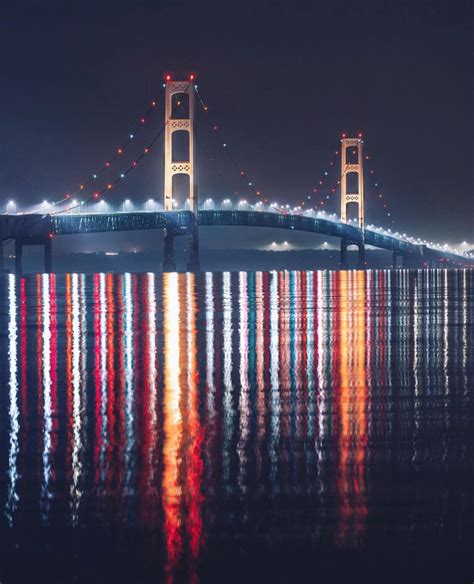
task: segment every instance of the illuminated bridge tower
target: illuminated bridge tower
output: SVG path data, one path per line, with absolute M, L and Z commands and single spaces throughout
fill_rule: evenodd
M 199 270 L 199 244 L 197 222 L 197 184 L 195 172 L 195 99 L 194 76 L 184 81 L 173 81 L 168 74 L 165 79 L 165 128 L 164 151 L 164 211 L 175 211 L 175 195 L 173 185 L 173 178 L 177 175 L 184 175 L 188 177 L 189 187 L 188 191 L 189 209 L 194 215 L 193 226 L 185 234 L 191 236 L 191 245 L 188 269 L 193 270 Z M 181 234 L 171 227 L 165 230 L 164 247 L 164 260 L 163 267 L 164 271 L 172 271 L 176 269 L 173 252 L 173 243 L 176 236 Z M 185 151 L 183 156 L 183 148 L 178 153 L 177 138 L 185 138 L 183 142 Z
M 363 168 L 363 142 L 360 136 L 357 138 L 347 138 L 344 134 L 341 143 L 341 221 L 347 224 L 347 209 L 349 204 L 356 204 L 358 213 L 358 224 L 360 231 L 360 237 L 356 240 L 352 240 L 345 238 L 341 238 L 341 246 L 340 259 L 341 267 L 347 267 L 347 249 L 349 245 L 357 245 L 358 249 L 358 264 L 360 268 L 366 266 L 364 237 L 365 221 L 364 189 Z M 348 176 L 352 173 L 357 174 L 357 192 L 348 192 Z M 347 163 L 347 151 L 349 148 L 354 149 L 357 155 L 357 162 Z

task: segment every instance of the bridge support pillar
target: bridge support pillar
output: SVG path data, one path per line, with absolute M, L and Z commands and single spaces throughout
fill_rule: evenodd
M 23 243 L 20 239 L 15 239 L 15 272 L 17 275 L 21 275 L 23 271 Z
M 199 235 L 198 228 L 199 227 L 195 226 L 192 232 L 191 237 L 191 241 L 189 259 L 187 269 L 191 272 L 196 272 L 200 271 L 199 245 Z
M 164 253 L 163 268 L 163 272 L 171 272 L 176 271 L 176 264 L 174 260 L 174 240 L 175 234 L 172 229 L 168 228 L 164 230 Z
M 348 269 L 347 250 L 348 246 L 348 242 L 345 238 L 341 238 L 340 247 L 340 268 L 343 269 Z
M 44 246 L 44 272 L 46 273 L 50 273 L 53 271 L 52 266 L 52 240 L 53 239 L 49 238 L 45 241 Z
M 359 243 L 358 246 L 358 267 L 359 269 L 363 269 L 367 266 L 365 251 L 365 247 L 364 243 Z

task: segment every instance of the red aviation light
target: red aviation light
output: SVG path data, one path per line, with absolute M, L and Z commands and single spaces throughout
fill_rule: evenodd
M 167 74 L 165 77 L 165 81 L 169 82 L 170 80 L 171 82 L 171 75 Z
M 191 74 L 189 78 L 190 81 L 193 81 L 195 79 L 195 75 L 193 74 Z

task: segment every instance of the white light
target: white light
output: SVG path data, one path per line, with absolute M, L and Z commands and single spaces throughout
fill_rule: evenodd
M 126 204 L 130 204 L 130 199 L 127 199 L 123 202 Z

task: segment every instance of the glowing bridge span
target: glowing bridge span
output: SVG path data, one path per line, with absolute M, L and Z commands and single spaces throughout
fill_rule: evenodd
M 394 260 L 401 256 L 407 266 L 417 267 L 449 264 L 459 266 L 473 265 L 473 262 L 466 257 L 408 242 L 386 234 L 348 224 L 317 217 L 260 211 L 228 210 L 199 210 L 195 213 L 185 210 L 179 211 L 149 211 L 46 215 L 36 214 L 12 215 L 0 215 L 0 242 L 15 239 L 16 272 L 22 273 L 22 250 L 24 245 L 43 245 L 45 249 L 45 271 L 52 271 L 52 240 L 55 236 L 143 230 L 165 230 L 165 254 L 163 266 L 165 270 L 175 269 L 173 257 L 173 239 L 177 236 L 189 236 L 194 237 L 199 227 L 216 226 L 238 226 L 275 228 L 312 233 L 341 238 L 341 265 L 347 264 L 346 250 L 348 245 L 357 245 L 359 252 L 359 266 L 365 266 L 365 245 L 393 252 Z M 189 269 L 199 268 L 199 250 L 192 245 Z

